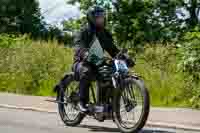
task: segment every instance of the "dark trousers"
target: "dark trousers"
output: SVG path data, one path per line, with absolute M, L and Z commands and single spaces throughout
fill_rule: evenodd
M 75 76 L 76 78 L 79 82 L 79 87 L 80 101 L 84 104 L 88 103 L 89 99 L 89 89 L 91 82 L 95 80 L 95 67 L 90 64 L 89 64 L 85 62 L 79 62 L 75 63 L 73 67 L 73 71 L 75 72 Z

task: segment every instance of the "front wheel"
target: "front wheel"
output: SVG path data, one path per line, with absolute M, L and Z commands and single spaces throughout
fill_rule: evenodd
M 149 94 L 147 89 L 144 84 L 143 81 L 138 78 L 132 77 L 130 77 L 126 79 L 126 84 L 123 89 L 119 90 L 116 91 L 116 95 L 114 96 L 113 105 L 114 109 L 113 112 L 114 120 L 121 132 L 126 133 L 136 133 L 141 130 L 144 126 L 147 120 L 149 114 L 150 104 Z

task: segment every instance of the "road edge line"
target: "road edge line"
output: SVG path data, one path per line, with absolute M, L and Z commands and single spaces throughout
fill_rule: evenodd
M 4 104 L 0 104 L 0 108 L 14 109 L 21 110 L 33 111 L 38 112 L 52 113 L 57 113 L 57 111 L 52 111 L 44 109 L 31 107 L 22 107 L 11 105 Z
M 180 124 L 167 123 L 163 122 L 157 122 L 147 121 L 146 126 L 149 127 L 156 127 L 165 128 L 169 128 L 183 130 L 187 131 L 188 130 L 192 131 L 196 131 L 200 132 L 200 127 L 192 126 L 188 126 Z

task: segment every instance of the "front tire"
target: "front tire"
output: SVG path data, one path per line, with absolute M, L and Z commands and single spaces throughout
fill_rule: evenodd
M 57 93 L 57 98 L 59 102 L 58 104 L 58 108 L 61 119 L 65 124 L 67 126 L 76 126 L 80 124 L 84 118 L 86 116 L 82 113 L 81 113 L 77 106 L 77 102 L 76 104 L 72 102 L 68 102 L 68 100 L 67 100 L 70 96 L 70 91 L 72 92 L 76 91 L 77 93 L 78 84 L 77 86 L 78 82 L 76 85 L 72 84 L 75 82 L 76 83 L 77 81 L 74 80 L 74 78 L 73 74 L 69 74 L 66 80 L 66 82 L 67 82 L 65 86 L 67 87 L 65 88 L 61 88 Z M 70 118 L 69 113 L 75 113 L 76 116 L 74 118 Z M 71 109 L 71 111 L 68 111 L 67 108 Z M 70 88 L 71 84 L 73 88 Z
M 113 105 L 114 109 L 113 112 L 114 120 L 116 124 L 120 130 L 121 132 L 126 133 L 136 133 L 141 130 L 144 126 L 147 120 L 149 113 L 150 107 L 150 103 L 149 94 L 147 89 L 144 85 L 143 81 L 138 78 L 133 77 L 129 77 L 131 78 L 130 81 L 131 85 L 134 85 L 138 87 L 138 90 L 140 94 L 141 95 L 143 100 L 142 103 L 141 108 L 142 106 L 141 114 L 139 115 L 139 119 L 135 122 L 133 124 L 131 123 L 132 126 L 130 127 L 126 127 L 124 123 L 129 123 L 128 119 L 127 122 L 123 122 L 122 117 L 120 110 L 121 107 L 120 106 L 122 100 L 123 102 L 126 96 L 123 96 L 127 88 L 122 90 L 117 90 L 115 96 L 114 95 Z M 135 105 L 135 102 L 134 103 L 135 107 L 131 110 L 136 110 L 136 107 L 140 105 Z M 125 110 L 127 111 L 128 109 L 126 108 Z M 137 102 L 138 101 L 134 100 L 135 101 Z M 132 112 L 131 116 L 133 114 Z M 134 89 L 136 90 L 135 87 Z M 130 101 L 132 100 L 127 100 Z M 128 118 L 130 117 L 129 115 Z M 129 111 L 130 113 L 130 110 Z M 135 112 L 134 113 L 135 115 Z

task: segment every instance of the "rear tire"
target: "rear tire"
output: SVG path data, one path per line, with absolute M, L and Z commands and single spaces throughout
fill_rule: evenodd
M 120 101 L 122 94 L 124 90 L 117 90 L 116 93 L 114 97 L 113 104 L 113 112 L 114 120 L 116 124 L 120 130 L 121 132 L 126 133 L 136 133 L 140 131 L 144 126 L 147 120 L 149 113 L 150 107 L 150 103 L 149 94 L 147 89 L 144 85 L 143 81 L 137 78 L 133 77 L 131 77 L 131 79 L 132 83 L 138 86 L 140 90 L 140 92 L 143 98 L 143 109 L 139 119 L 133 126 L 134 127 L 129 128 L 125 128 L 122 123 L 122 119 L 120 115 Z
M 73 109 L 74 108 L 78 105 L 76 105 L 72 103 L 68 103 L 64 104 L 62 103 L 58 103 L 58 108 L 61 119 L 65 124 L 67 126 L 75 126 L 79 125 L 82 121 L 84 119 L 85 115 L 79 111 L 78 112 L 76 118 L 72 120 L 70 120 L 68 114 L 69 112 L 66 111 L 65 106 L 67 106 L 71 105 Z M 66 102 L 66 97 L 70 97 L 69 96 L 69 94 L 66 96 L 66 91 L 69 91 L 70 88 L 69 87 L 72 82 L 77 82 L 74 80 L 74 76 L 73 74 L 69 74 L 66 81 L 67 82 L 66 86 L 68 87 L 60 89 L 57 93 L 57 98 L 59 102 Z

